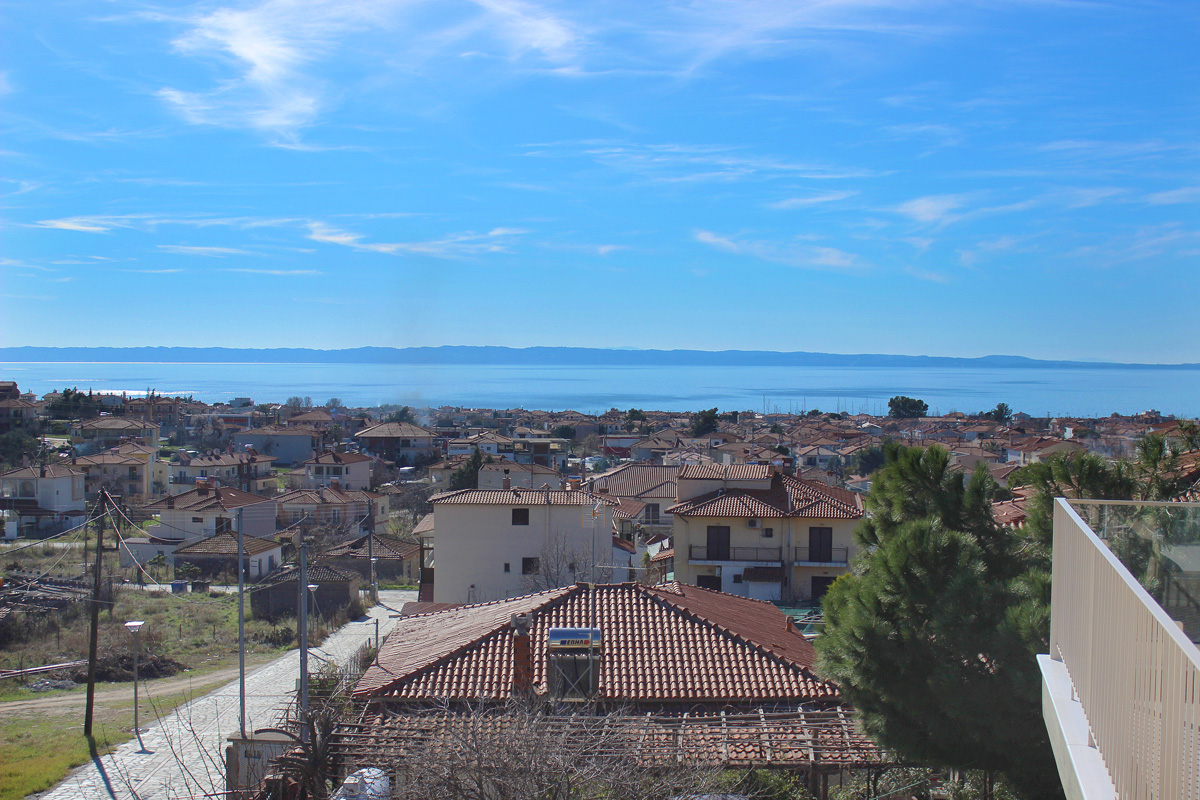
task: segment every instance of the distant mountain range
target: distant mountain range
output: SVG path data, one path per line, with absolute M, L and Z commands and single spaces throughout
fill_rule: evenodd
M 399 348 L 372 347 L 332 350 L 297 348 L 250 349 L 210 347 L 0 347 L 0 362 L 128 363 L 332 363 L 452 365 L 467 364 L 543 366 L 753 366 L 812 367 L 1078 368 L 1082 369 L 1113 368 L 1144 369 L 1162 367 L 1200 370 L 1200 363 L 1172 364 L 1136 364 L 1090 361 L 1056 361 L 1004 355 L 968 358 L 874 354 L 835 354 L 807 352 L 746 351 L 654 350 L 559 347 L 514 348 L 493 346 L 455 346 Z

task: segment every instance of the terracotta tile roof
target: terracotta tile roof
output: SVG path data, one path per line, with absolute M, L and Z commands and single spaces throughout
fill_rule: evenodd
M 237 535 L 233 533 L 221 533 L 208 538 L 176 548 L 175 555 L 226 555 L 236 558 L 237 552 Z M 243 551 L 245 555 L 252 556 L 281 547 L 275 540 L 259 538 L 252 536 L 243 536 Z
M 237 433 L 235 436 L 252 435 L 277 436 L 303 436 L 316 437 L 323 436 L 321 432 L 313 428 L 305 426 L 297 426 L 291 427 L 275 425 L 270 425 L 258 428 L 254 428 Z
M 766 465 L 748 465 L 744 464 L 736 465 L 696 464 L 679 467 L 678 480 L 765 480 L 770 479 L 772 472 L 771 467 Z
M 324 423 L 333 421 L 332 415 L 327 411 L 320 409 L 315 409 L 300 414 L 289 417 L 288 422 L 315 422 Z
M 541 474 L 552 475 L 557 478 L 560 474 L 557 470 L 544 466 L 536 464 L 525 464 L 513 462 L 505 460 L 495 462 L 482 464 L 480 471 L 497 472 L 502 472 L 507 469 L 510 473 L 527 472 L 531 474 Z
M 187 459 L 181 458 L 178 464 L 183 466 L 204 467 L 229 467 L 257 463 L 262 463 L 268 465 L 277 459 L 273 456 L 266 456 L 255 453 L 242 452 L 233 454 L 223 453 L 218 453 L 194 456 Z
M 274 500 L 229 487 L 218 487 L 205 489 L 199 488 L 158 500 L 145 506 L 146 510 L 157 512 L 168 510 L 209 511 L 229 510 L 261 503 L 274 502 Z
M 435 519 L 434 513 L 430 513 L 423 516 L 413 529 L 412 534 L 416 536 L 434 531 Z
M 493 505 L 555 505 L 578 506 L 593 505 L 598 501 L 611 506 L 617 505 L 617 500 L 579 490 L 557 490 L 514 488 L 513 489 L 487 490 L 465 489 L 440 493 L 429 498 L 430 503 Z
M 661 562 L 673 559 L 674 553 L 673 548 L 666 548 L 661 550 L 649 559 L 652 562 Z
M 590 482 L 594 491 L 599 488 L 606 488 L 609 495 L 652 500 L 656 498 L 673 500 L 676 496 L 676 476 L 679 471 L 677 467 L 639 464 L 628 464 L 592 478 Z
M 404 560 L 416 557 L 420 551 L 420 547 L 417 543 L 404 541 L 383 535 L 376 535 L 374 539 L 373 556 L 381 560 Z M 321 558 L 368 558 L 373 552 L 367 536 L 362 536 L 334 547 L 322 553 Z
M 145 466 L 146 462 L 130 455 L 126 455 L 114 452 L 103 452 L 87 456 L 81 456 L 73 459 L 73 464 L 94 465 L 115 465 L 138 466 Z
M 100 417 L 95 419 L 87 420 L 81 423 L 80 428 L 86 430 L 135 430 L 140 431 L 160 427 L 155 423 L 151 423 L 119 417 Z
M 614 511 L 614 517 L 631 519 L 641 513 L 645 508 L 647 503 L 639 500 L 635 500 L 628 498 L 617 498 L 619 502 L 618 506 Z
M 599 726 L 612 741 L 636 743 L 629 753 L 643 767 L 671 770 L 683 763 L 704 769 L 757 767 L 866 766 L 887 764 L 888 758 L 857 725 L 855 711 L 847 706 L 822 703 L 738 710 L 692 708 L 685 712 L 608 712 L 590 719 L 591 726 Z M 531 736 L 562 743 L 586 730 L 587 718 L 578 713 L 560 716 L 542 715 L 532 718 L 501 713 L 486 715 L 448 712 L 444 710 L 402 710 L 372 706 L 355 722 L 343 722 L 332 746 L 349 769 L 371 766 L 392 768 L 398 761 L 413 756 L 424 756 L 443 747 L 455 748 L 470 739 L 497 740 L 514 736 Z M 732 798 L 736 796 L 707 794 L 706 798 Z
M 860 497 L 854 492 L 828 486 L 819 482 L 799 479 L 786 475 L 775 475 L 769 489 L 759 490 L 725 489 L 713 491 L 666 509 L 670 513 L 681 516 L 778 518 L 789 517 L 824 519 L 858 519 L 864 516 Z
M 600 699 L 660 703 L 799 701 L 837 699 L 837 687 L 814 676 L 815 651 L 783 614 L 771 604 L 679 584 L 652 587 L 636 584 L 612 584 L 595 587 L 595 620 L 604 637 L 600 676 Z M 356 697 L 408 702 L 508 698 L 513 691 L 512 614 L 533 614 L 530 636 L 535 691 L 545 692 L 547 676 L 546 641 L 549 628 L 588 626 L 592 599 L 587 586 L 578 585 L 502 601 L 463 607 L 401 620 L 354 691 Z
M 309 583 L 317 584 L 351 582 L 362 579 L 356 573 L 343 571 L 320 563 L 308 564 L 307 571 L 307 579 Z M 299 571 L 298 566 L 294 565 L 289 565 L 268 576 L 265 582 L 272 585 L 297 580 Z
M 76 475 L 85 475 L 82 471 L 77 470 L 61 465 L 47 465 L 46 467 L 34 466 L 14 469 L 0 474 L 0 477 L 9 478 L 61 478 Z
M 369 456 L 356 453 L 345 453 L 327 452 L 313 458 L 308 459 L 303 463 L 307 464 L 322 465 L 333 464 L 337 465 L 359 463 L 374 460 Z
M 613 535 L 612 540 L 614 548 L 618 548 L 629 553 L 636 553 L 636 547 L 632 542 Z
M 391 422 L 389 423 L 382 423 L 362 430 L 355 434 L 355 438 L 416 438 L 437 436 L 434 432 L 407 422 Z
M 337 489 L 332 487 L 323 487 L 316 489 L 308 489 L 294 490 L 273 498 L 281 505 L 347 505 L 353 503 L 368 503 L 383 496 L 362 490 Z

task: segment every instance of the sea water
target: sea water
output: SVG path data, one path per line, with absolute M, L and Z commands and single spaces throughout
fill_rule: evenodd
M 985 411 L 1001 402 L 1035 416 L 1105 416 L 1112 413 L 1131 414 L 1150 409 L 1181 416 L 1200 417 L 1200 370 L 1183 368 L 1045 367 L 1040 368 L 691 366 L 586 366 L 349 364 L 56 362 L 34 363 L 0 362 L 0 380 L 16 380 L 22 390 L 41 394 L 66 388 L 138 395 L 150 389 L 164 395 L 182 395 L 212 403 L 250 396 L 255 403 L 282 402 L 292 396 L 310 397 L 318 405 L 334 397 L 351 407 L 387 404 L 573 410 L 589 413 L 632 408 L 687 411 L 708 408 L 778 412 L 829 411 L 886 415 L 888 398 L 900 394 L 925 400 L 932 413 Z

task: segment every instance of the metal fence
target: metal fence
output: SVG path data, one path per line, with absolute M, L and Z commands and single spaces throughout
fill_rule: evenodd
M 822 548 L 796 547 L 795 552 L 795 562 L 843 564 L 848 564 L 848 548 Z
M 1120 800 L 1200 800 L 1200 652 L 1171 618 L 1122 565 L 1120 561 L 1065 500 L 1058 499 L 1054 513 L 1053 581 L 1050 656 L 1064 665 L 1087 720 L 1091 735 Z
M 752 561 L 777 562 L 781 560 L 782 551 L 780 547 L 769 548 L 755 547 L 730 547 L 724 548 L 710 547 L 703 545 L 690 545 L 690 560 L 739 561 Z

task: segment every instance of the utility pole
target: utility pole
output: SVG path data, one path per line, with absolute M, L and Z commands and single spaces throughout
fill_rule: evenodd
M 245 625 L 244 602 L 245 559 L 243 513 L 244 507 L 239 507 L 237 511 L 238 529 L 237 541 L 238 555 L 237 561 L 238 581 L 238 624 L 239 646 L 239 731 L 241 739 L 246 739 L 246 710 L 245 657 Z
M 307 550 L 307 542 L 302 539 L 299 552 L 298 589 L 298 626 L 300 649 L 300 691 L 299 706 L 302 741 L 307 739 L 308 721 L 308 693 L 309 687 L 308 664 L 308 601 Z
M 87 676 L 87 689 L 84 728 L 84 734 L 88 737 L 92 737 L 97 653 L 98 647 L 98 626 L 102 563 L 101 557 L 105 517 L 103 512 L 107 511 L 109 499 L 106 490 L 101 490 L 97 505 L 99 512 L 96 520 L 97 540 L 96 555 L 94 561 L 94 582 L 90 616 L 89 650 Z
M 372 596 L 372 603 L 378 603 L 378 591 L 376 581 L 376 561 L 374 553 L 375 523 L 374 506 L 372 500 L 368 499 L 368 513 L 367 517 L 368 533 L 368 552 L 370 567 L 370 584 Z

